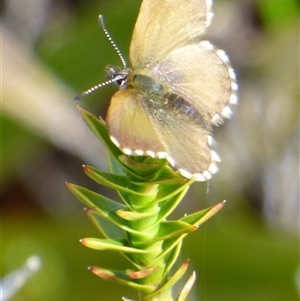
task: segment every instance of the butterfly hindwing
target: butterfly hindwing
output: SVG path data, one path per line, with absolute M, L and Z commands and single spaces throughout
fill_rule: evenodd
M 159 81 L 171 91 L 190 101 L 201 114 L 207 122 L 213 122 L 215 118 L 219 123 L 225 117 L 229 117 L 230 111 L 229 106 L 235 102 L 235 79 L 233 71 L 230 66 L 228 58 L 223 51 L 217 50 L 207 41 L 202 42 L 181 47 L 171 52 L 158 66 L 153 74 Z
M 109 133 L 114 143 L 124 152 L 130 155 L 152 155 L 153 157 L 158 156 L 156 154 L 161 154 L 161 158 L 164 156 L 165 148 L 161 142 L 156 131 L 151 122 L 148 114 L 141 102 L 141 96 L 136 93 L 134 93 L 127 89 L 122 89 L 115 93 L 112 98 L 110 104 L 106 117 L 106 121 Z
M 155 131 L 166 151 L 169 162 L 185 176 L 189 178 L 194 178 L 198 180 L 202 180 L 209 179 L 213 173 L 217 172 L 217 165 L 219 161 L 218 156 L 210 149 L 212 140 L 210 135 L 211 127 L 189 101 L 176 94 L 169 92 L 162 88 L 162 90 L 150 93 L 141 97 L 141 103 L 148 115 Z M 136 90 L 135 93 L 143 93 L 142 91 Z M 148 79 L 150 83 L 155 82 L 151 79 Z

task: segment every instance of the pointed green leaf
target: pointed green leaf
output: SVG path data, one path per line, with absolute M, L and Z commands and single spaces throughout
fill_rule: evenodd
M 167 260 L 166 261 L 165 274 L 168 275 L 171 269 L 177 260 L 181 250 L 181 245 L 182 247 L 183 240 L 179 240 L 177 244 L 176 244 L 174 248 L 172 248 L 168 254 Z
M 100 184 L 108 187 L 113 189 L 117 189 L 118 186 L 124 187 L 128 186 L 128 182 L 126 177 L 122 175 L 113 174 L 111 173 L 103 172 L 91 166 L 87 165 L 83 165 L 84 172 L 92 179 L 96 182 Z
M 137 271 L 129 270 L 129 268 L 126 272 L 127 275 L 132 279 L 142 279 L 144 278 L 155 271 L 159 268 L 157 265 L 156 267 L 148 268 L 149 269 L 144 269 Z
M 143 239 L 147 238 L 147 233 L 142 233 L 134 230 L 127 226 L 127 221 L 119 217 L 116 213 L 116 211 L 126 209 L 127 207 L 114 201 L 80 186 L 75 185 L 73 184 L 67 183 L 67 186 L 72 193 L 81 201 L 86 205 L 103 216 L 105 218 L 125 231 L 132 233 L 139 237 Z
M 194 231 L 197 230 L 197 227 L 188 224 L 184 222 L 178 221 L 164 221 L 166 222 L 161 222 L 159 226 L 159 230 L 155 237 L 146 241 L 139 241 L 135 240 L 135 244 L 138 245 L 148 245 L 153 243 L 159 241 L 165 240 L 183 235 Z
M 81 243 L 86 246 L 92 249 L 101 250 L 106 250 L 122 252 L 126 253 L 141 254 L 145 254 L 149 253 L 149 251 L 137 249 L 135 248 L 129 247 L 126 240 L 108 239 L 87 238 L 85 238 L 80 240 Z
M 78 108 L 80 113 L 83 119 L 87 125 L 96 136 L 100 139 L 107 150 L 116 158 L 118 158 L 122 153 L 115 145 L 111 140 L 107 131 L 106 125 L 104 121 L 102 119 L 98 119 L 90 113 L 79 107 Z
M 160 185 L 159 187 L 159 191 L 156 202 L 162 202 L 173 196 L 174 196 L 180 193 L 184 190 L 187 191 L 187 190 L 193 181 L 188 181 L 181 185 Z
M 118 238 L 125 239 L 126 235 L 125 231 L 108 220 L 100 215 L 100 214 L 90 209 L 86 208 L 85 210 L 87 215 L 92 221 L 100 231 L 105 238 L 114 238 L 112 239 Z
M 155 286 L 140 284 L 133 281 L 125 272 L 121 271 L 111 270 L 99 268 L 100 267 L 91 266 L 89 269 L 92 273 L 104 279 L 108 280 L 121 284 L 126 285 L 132 288 L 144 293 L 148 293 L 154 290 Z
M 180 219 L 180 220 L 188 223 L 191 225 L 193 225 L 198 226 L 206 221 L 214 215 L 223 208 L 226 202 L 227 201 L 223 201 L 223 202 L 218 203 L 215 205 L 205 209 L 186 216 Z
M 89 190 L 85 188 L 73 184 L 67 183 L 68 188 L 77 198 L 87 206 L 99 213 L 104 217 L 116 225 L 117 225 L 125 230 L 126 224 L 124 220 L 117 216 L 115 212 L 118 210 L 123 210 L 127 208 L 125 206 L 103 196 Z
M 163 245 L 162 250 L 163 250 L 160 255 L 156 258 L 156 260 L 160 260 L 166 256 L 169 255 L 170 251 L 171 253 L 173 249 L 178 247 L 178 245 L 181 245 L 183 237 L 187 234 L 184 234 L 184 235 L 174 238 L 168 239 L 163 241 Z
M 223 202 L 204 210 L 200 211 L 195 214 L 195 216 L 192 214 L 181 219 L 181 221 L 190 222 L 191 222 L 190 225 L 198 226 L 199 224 L 199 220 L 201 221 L 206 220 L 205 217 L 207 213 L 209 217 L 210 216 L 212 216 L 209 214 L 214 214 L 220 210 L 224 205 L 225 203 Z M 184 234 L 177 237 L 164 240 L 162 250 L 163 248 L 163 252 L 156 258 L 157 261 L 164 257 L 171 252 L 174 248 L 178 247 L 178 243 L 179 245 L 183 239 L 187 234 Z
M 185 195 L 189 187 L 186 187 L 180 191 L 179 192 L 179 193 L 172 196 L 168 199 L 163 202 L 161 202 L 160 206 L 160 210 L 158 214 L 157 222 L 160 222 L 165 219 L 175 210 L 177 206 Z
M 117 215 L 126 220 L 131 221 L 135 221 L 150 217 L 157 214 L 159 212 L 159 208 L 157 207 L 158 208 L 154 211 L 144 213 L 140 213 L 131 211 L 119 210 L 116 213 Z
M 97 211 L 100 209 L 100 212 L 105 212 L 105 216 L 106 215 L 112 212 L 114 213 L 118 210 L 125 210 L 126 206 L 112 200 L 85 188 L 74 184 L 69 183 L 65 183 L 70 191 L 82 202 L 87 206 Z
M 111 173 L 103 172 L 93 167 L 89 166 L 84 166 L 84 170 L 87 175 L 91 178 L 98 183 L 115 190 L 122 191 L 127 194 L 132 194 L 143 197 L 149 195 L 149 193 L 148 192 L 144 193 L 139 192 L 135 190 L 133 190 L 127 187 L 130 185 L 124 176 L 112 174 Z
M 162 239 L 159 240 L 164 240 L 179 236 L 183 234 L 189 233 L 194 231 L 198 229 L 196 227 L 192 225 L 192 226 L 184 222 L 178 221 L 166 221 L 161 223 L 159 227 L 159 231 L 157 235 Z

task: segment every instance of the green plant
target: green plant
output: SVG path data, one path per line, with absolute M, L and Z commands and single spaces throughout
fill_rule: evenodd
M 183 239 L 187 234 L 193 232 L 203 223 L 223 207 L 224 202 L 186 216 L 178 220 L 167 220 L 168 216 L 172 213 L 184 196 L 194 180 L 188 180 L 168 166 L 168 162 L 163 159 L 155 159 L 144 156 L 131 157 L 123 154 L 110 140 L 105 123 L 102 119 L 99 120 L 86 111 L 79 109 L 82 117 L 91 130 L 102 142 L 106 148 L 110 173 L 104 172 L 90 166 L 83 167 L 85 173 L 96 182 L 117 191 L 123 203 L 119 203 L 82 187 L 67 182 L 68 189 L 83 203 L 89 208 L 86 212 L 88 216 L 99 229 L 104 238 L 85 238 L 81 240 L 82 244 L 90 248 L 98 250 L 107 250 L 120 252 L 134 267 L 125 271 L 119 271 L 101 268 L 94 266 L 90 267 L 91 272 L 104 279 L 127 285 L 133 288 L 139 292 L 140 300 L 147 301 L 169 301 L 174 300 L 181 301 L 185 300 L 195 280 L 195 272 L 191 275 L 181 292 L 176 298 L 172 298 L 172 287 L 184 274 L 188 266 L 188 261 L 184 262 L 179 269 L 170 276 L 170 271 L 179 256 Z M 124 301 L 129 299 L 122 297 Z

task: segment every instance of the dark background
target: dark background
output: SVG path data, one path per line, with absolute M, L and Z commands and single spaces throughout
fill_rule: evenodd
M 83 237 L 100 237 L 99 233 L 84 215 L 81 204 L 67 191 L 64 181 L 80 184 L 109 196 L 113 193 L 94 184 L 82 173 L 81 165 L 85 163 L 106 169 L 105 153 L 101 145 L 86 128 L 72 100 L 75 95 L 106 79 L 104 69 L 107 64 L 120 65 L 120 60 L 99 28 L 97 19 L 99 14 L 104 15 L 106 26 L 127 59 L 131 34 L 141 1 L 132 0 L 88 1 L 7 0 L 2 3 L 2 104 L 1 127 L 1 230 L 2 234 L 1 255 L 1 276 L 3 277 L 22 265 L 33 253 L 41 257 L 42 267 L 11 300 L 15 301 L 120 300 L 122 296 L 137 299 L 135 292 L 125 287 L 106 282 L 89 273 L 86 268 L 91 264 L 109 268 L 124 269 L 132 267 L 118 254 L 97 251 L 85 248 L 77 241 Z M 190 272 L 197 270 L 197 282 L 189 300 L 217 301 L 250 300 L 298 300 L 299 294 L 299 74 L 299 3 L 291 0 L 242 0 L 214 1 L 213 9 L 215 14 L 208 36 L 215 45 L 228 53 L 238 77 L 240 101 L 231 120 L 215 131 L 218 152 L 222 159 L 219 173 L 208 183 L 198 183 L 193 185 L 187 196 L 174 215 L 178 217 L 226 199 L 228 203 L 221 212 L 185 240 L 181 260 L 191 259 Z M 78 105 L 104 117 L 110 98 L 116 87 L 110 85 L 81 100 Z

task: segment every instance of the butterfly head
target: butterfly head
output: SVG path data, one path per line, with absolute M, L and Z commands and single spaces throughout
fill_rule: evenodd
M 127 86 L 128 79 L 129 69 L 125 67 L 123 68 L 118 67 L 110 65 L 109 64 L 106 68 L 106 74 L 109 80 L 110 80 L 115 83 L 120 87 L 122 88 Z

